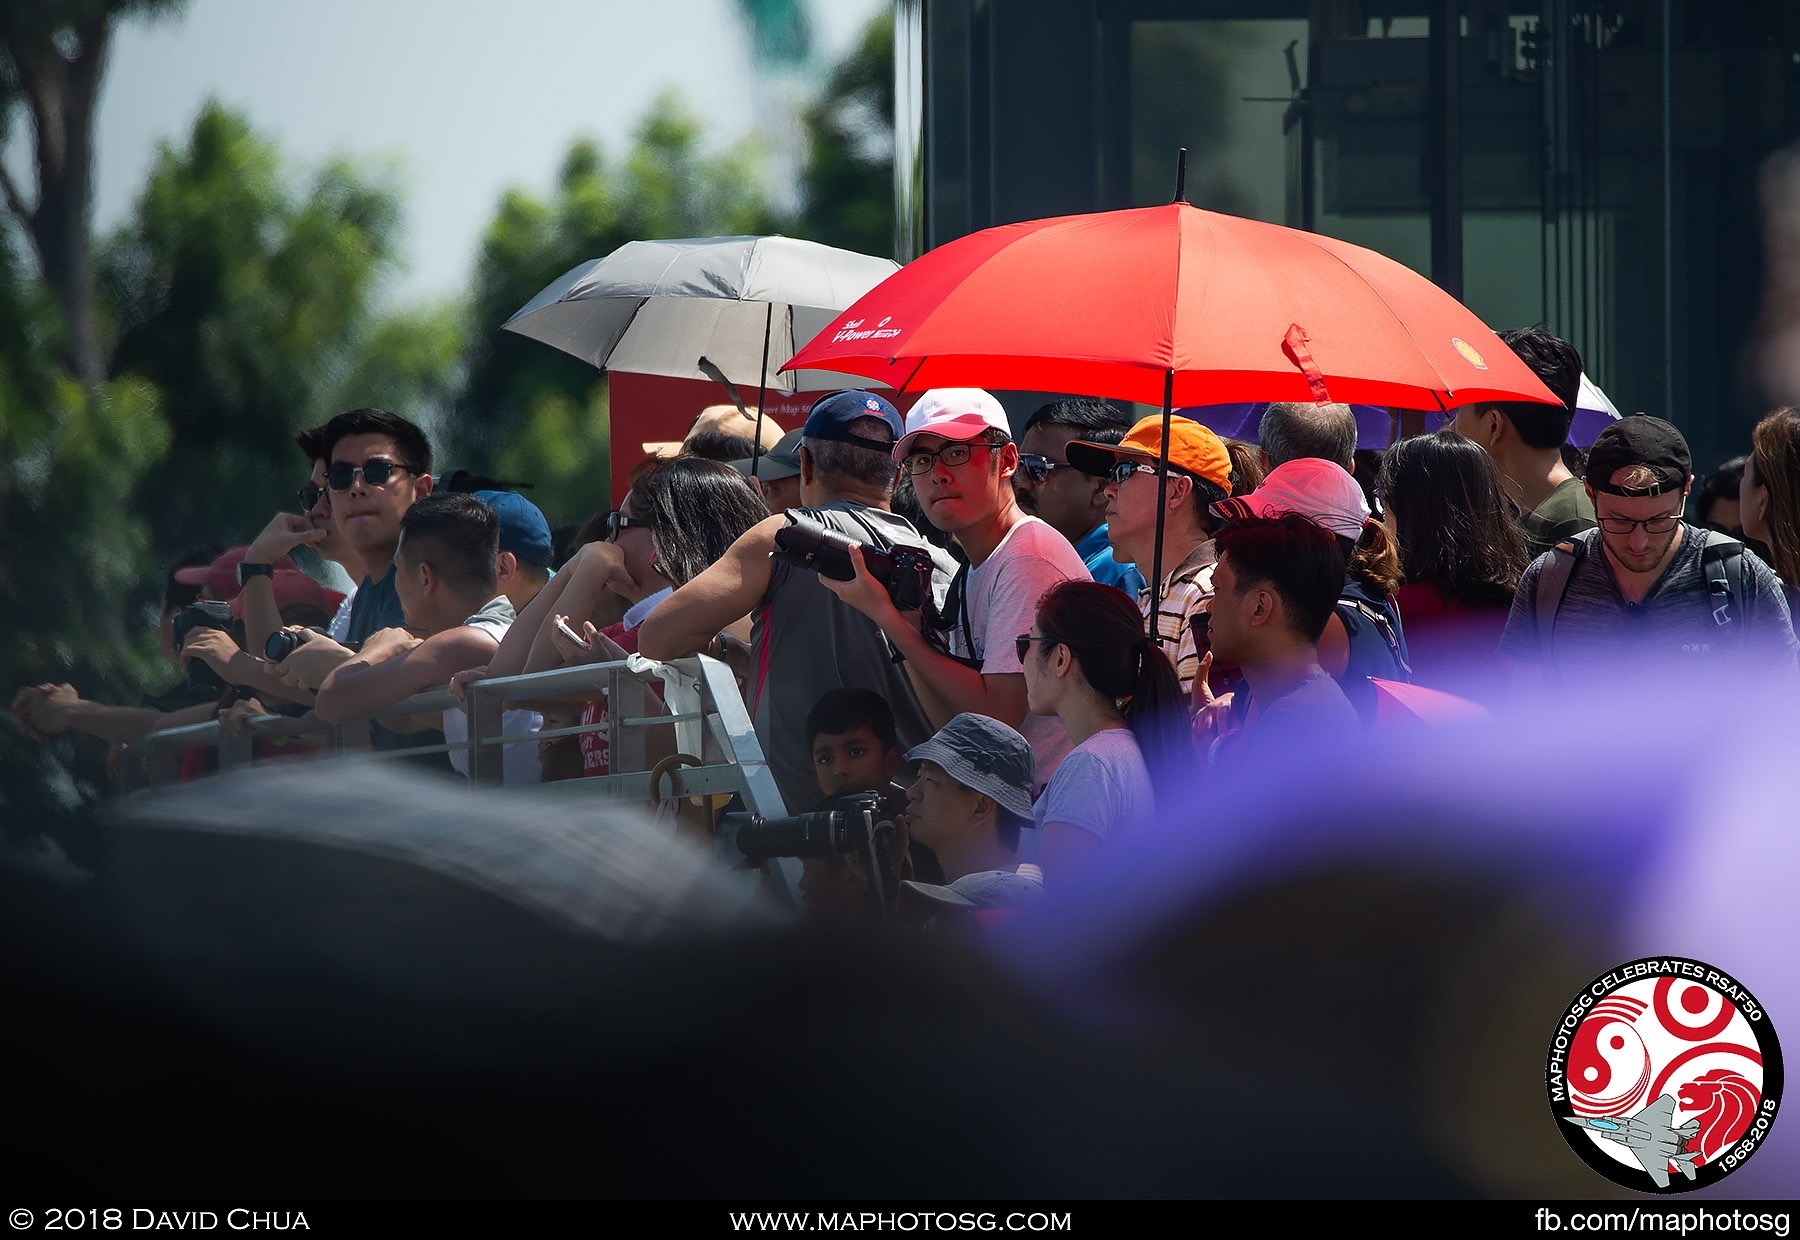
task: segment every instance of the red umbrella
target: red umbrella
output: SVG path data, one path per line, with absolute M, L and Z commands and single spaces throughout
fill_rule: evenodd
M 932 250 L 885 279 L 822 330 L 784 366 L 860 374 L 899 390 L 959 386 L 1058 391 L 1162 405 L 1166 446 L 1172 407 L 1246 401 L 1334 401 L 1427 410 L 1491 400 L 1557 403 L 1556 397 L 1471 311 L 1418 273 L 1373 251 L 1320 235 L 1198 209 L 1182 200 L 1179 172 L 1176 201 L 1169 205 L 1023 222 L 973 233 Z M 1160 577 L 1165 469 L 1161 470 L 1150 615 L 1156 615 Z
M 946 243 L 886 278 L 813 338 L 783 369 L 806 367 L 858 374 L 910 390 L 949 386 L 1062 391 L 1154 404 L 1209 405 L 1245 401 L 1332 401 L 1430 410 L 1489 400 L 1555 402 L 1548 390 L 1473 313 L 1418 273 L 1376 252 L 1316 234 L 1176 204 L 1032 221 L 989 229 Z

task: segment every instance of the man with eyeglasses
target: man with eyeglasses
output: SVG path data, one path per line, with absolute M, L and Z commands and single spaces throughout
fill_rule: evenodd
M 1143 588 L 1144 579 L 1137 566 L 1116 560 L 1105 514 L 1108 503 L 1104 477 L 1094 477 L 1073 466 L 1065 451 L 1072 440 L 1104 445 L 1118 444 L 1132 424 L 1127 416 L 1106 402 L 1090 397 L 1064 397 L 1039 407 L 1027 421 L 1019 441 L 1021 466 L 1012 481 L 1021 511 L 1046 521 L 1071 543 L 1095 581 L 1114 586 L 1134 595 Z
M 1499 649 L 1528 680 L 1581 670 L 1659 667 L 1712 672 L 1728 667 L 1756 670 L 1794 667 L 1797 643 L 1786 601 L 1773 571 L 1734 539 L 1684 522 L 1681 515 L 1693 481 L 1689 448 L 1679 431 L 1665 420 L 1639 414 L 1614 422 L 1595 441 L 1586 465 L 1585 488 L 1600 524 L 1538 557 L 1521 578 Z
M 935 389 L 925 392 L 910 413 L 893 457 L 910 477 L 926 519 L 953 537 L 969 562 L 952 587 L 943 618 L 947 651 L 921 631 L 917 615 L 903 615 L 853 552 L 856 577 L 851 582 L 824 581 L 826 587 L 879 625 L 901 659 L 929 719 L 940 728 L 960 713 L 982 714 L 1015 728 L 1030 741 L 1040 785 L 1048 781 L 1072 745 L 1058 718 L 1027 714 L 1024 672 L 1015 648 L 1015 636 L 1030 629 L 1043 593 L 1063 580 L 1091 578 L 1070 543 L 1046 523 L 1021 511 L 1011 483 L 1020 461 L 1004 410 L 996 398 L 982 389 Z
M 1166 573 L 1160 588 L 1155 638 L 1176 667 L 1184 693 L 1190 692 L 1199 662 L 1193 619 L 1206 610 L 1216 558 L 1209 507 L 1233 493 L 1231 459 L 1223 441 L 1211 430 L 1187 417 L 1170 418 L 1169 470 L 1162 535 L 1162 564 Z M 1101 480 L 1109 535 L 1117 558 L 1149 572 L 1155 562 L 1157 531 L 1158 460 L 1162 459 L 1162 418 L 1157 414 L 1138 421 L 1116 446 L 1102 441 L 1071 441 L 1065 450 L 1073 467 Z M 1142 587 L 1137 594 L 1140 613 L 1148 620 L 1150 594 Z
M 868 689 L 883 696 L 892 708 L 901 745 L 921 744 L 933 732 L 905 672 L 894 664 L 878 627 L 830 595 L 817 573 L 771 557 L 777 533 L 789 525 L 788 513 L 777 513 L 747 530 L 718 561 L 677 589 L 645 618 L 637 632 L 639 653 L 665 660 L 709 649 L 727 625 L 750 615 L 753 676 L 747 693 L 754 727 L 784 801 L 791 811 L 814 802 L 818 794 L 805 722 L 813 706 L 828 690 L 841 687 Z M 846 390 L 823 396 L 809 411 L 799 443 L 803 508 L 791 511 L 858 542 L 927 550 L 934 560 L 933 595 L 941 600 L 955 568 L 947 555 L 931 547 L 909 522 L 889 510 L 894 477 L 892 450 L 903 429 L 899 412 L 888 400 L 870 391 Z

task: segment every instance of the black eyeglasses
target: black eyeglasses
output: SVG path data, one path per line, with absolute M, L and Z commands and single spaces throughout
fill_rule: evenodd
M 301 487 L 297 494 L 302 513 L 310 513 L 325 493 L 324 488 L 310 482 Z
M 1015 640 L 1015 647 L 1018 660 L 1023 663 L 1032 643 L 1037 642 L 1052 644 L 1060 644 L 1057 639 L 1026 634 L 1018 636 Z
M 1603 531 L 1617 535 L 1630 535 L 1636 527 L 1642 526 L 1647 534 L 1659 535 L 1671 532 L 1681 520 L 1682 513 L 1678 511 L 1672 514 L 1665 514 L 1642 520 L 1632 520 L 1616 517 L 1598 517 L 1598 523 Z
M 1039 454 L 1021 454 L 1019 459 L 1021 470 L 1033 485 L 1040 485 L 1049 478 L 1056 469 L 1071 468 L 1066 463 L 1054 462 Z
M 957 468 L 967 463 L 976 452 L 991 448 L 995 445 L 979 442 L 948 443 L 936 451 L 916 450 L 908 454 L 902 462 L 902 469 L 911 476 L 921 476 L 931 473 L 940 462 L 945 468 Z
M 1154 475 L 1156 471 L 1155 467 L 1134 460 L 1117 460 L 1106 476 L 1115 484 L 1122 485 L 1134 474 L 1139 473 Z
M 375 458 L 358 466 L 336 461 L 328 469 L 327 482 L 331 490 L 340 492 L 350 490 L 359 474 L 367 486 L 374 488 L 385 486 L 390 480 L 395 470 L 402 470 L 412 473 L 416 471 L 408 464 Z
M 613 510 L 607 515 L 605 541 L 616 542 L 622 530 L 630 528 L 649 528 L 648 522 L 629 517 L 618 510 Z

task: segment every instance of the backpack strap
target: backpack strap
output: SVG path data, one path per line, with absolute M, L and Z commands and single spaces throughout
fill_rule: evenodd
M 1744 548 L 1742 543 L 1730 536 L 1708 530 L 1703 548 L 1701 569 L 1707 585 L 1713 621 L 1733 643 L 1742 626 L 1735 625 L 1744 595 L 1745 579 Z
M 1411 682 L 1412 670 L 1401 649 L 1397 634 L 1387 616 L 1378 608 L 1358 598 L 1341 595 L 1337 605 L 1338 610 L 1352 609 L 1366 619 L 1386 643 L 1396 667 L 1406 682 Z
M 1537 583 L 1536 594 L 1537 627 L 1540 649 L 1546 666 L 1552 662 L 1551 645 L 1555 620 L 1574 571 L 1588 550 L 1586 540 L 1577 538 L 1556 543 Z

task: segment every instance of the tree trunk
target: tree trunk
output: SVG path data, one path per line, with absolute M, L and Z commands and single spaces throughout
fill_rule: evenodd
M 98 334 L 89 228 L 92 205 L 93 119 L 109 44 L 110 16 L 91 17 L 70 27 L 79 44 L 68 57 L 48 34 L 11 47 L 20 85 L 33 117 L 38 195 L 36 203 L 27 205 L 9 180 L 5 186 L 8 205 L 26 229 L 36 251 L 45 282 L 62 309 L 67 337 L 67 362 L 72 373 L 90 388 L 104 382 L 105 370 Z

